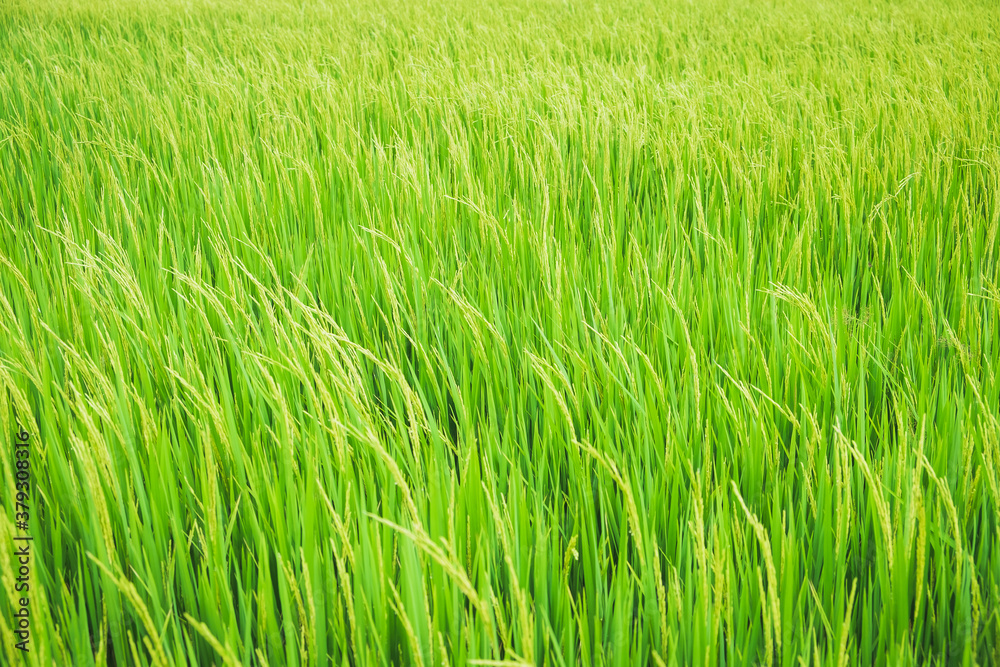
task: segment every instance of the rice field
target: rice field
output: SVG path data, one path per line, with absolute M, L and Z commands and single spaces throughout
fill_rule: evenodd
M 0 664 L 16 666 L 623 665 L 1000 665 L 1000 12 L 993 1 L 615 0 L 373 0 L 8 0 L 0 9 L 0 485 Z M 14 440 L 30 433 L 30 491 L 22 497 Z M 30 575 L 16 553 L 31 535 Z M 25 604 L 29 641 L 15 633 Z

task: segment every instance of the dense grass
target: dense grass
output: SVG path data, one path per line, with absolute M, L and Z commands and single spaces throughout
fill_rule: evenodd
M 7 444 L 21 422 L 34 436 L 32 651 L 23 656 L 12 640 L 14 455 L 2 455 L 0 663 L 40 665 L 327 665 L 603 664 L 794 665 L 1000 664 L 1000 319 L 1000 95 L 1000 14 L 992 2 L 654 2 L 404 1 L 301 3 L 88 0 L 74 4 L 17 0 L 0 8 L 0 426 Z

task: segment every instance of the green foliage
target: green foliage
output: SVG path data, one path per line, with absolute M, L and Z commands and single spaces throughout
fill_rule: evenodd
M 1000 664 L 1000 319 L 1000 96 L 1000 16 L 992 2 L 896 1 L 817 3 L 797 0 L 617 3 L 442 0 L 354 2 L 80 0 L 76 3 L 16 0 L 0 9 L 0 428 L 11 443 L 19 421 L 34 435 L 32 651 L 23 656 L 12 640 L 14 550 L 0 552 L 0 663 L 39 665 L 657 665 L 801 665 Z M 12 544 L 14 455 L 3 455 L 0 543 Z

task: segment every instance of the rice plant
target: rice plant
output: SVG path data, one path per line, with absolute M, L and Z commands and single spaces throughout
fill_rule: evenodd
M 993 0 L 704 0 L 490 0 L 67 0 L 7 0 L 0 8 L 0 424 L 6 454 L 0 457 L 0 664 L 41 666 L 316 665 L 1000 665 L 1000 256 L 1000 15 Z M 16 537 L 31 535 L 29 643 L 19 645 Z M 15 437 L 31 434 L 30 521 L 18 525 Z

